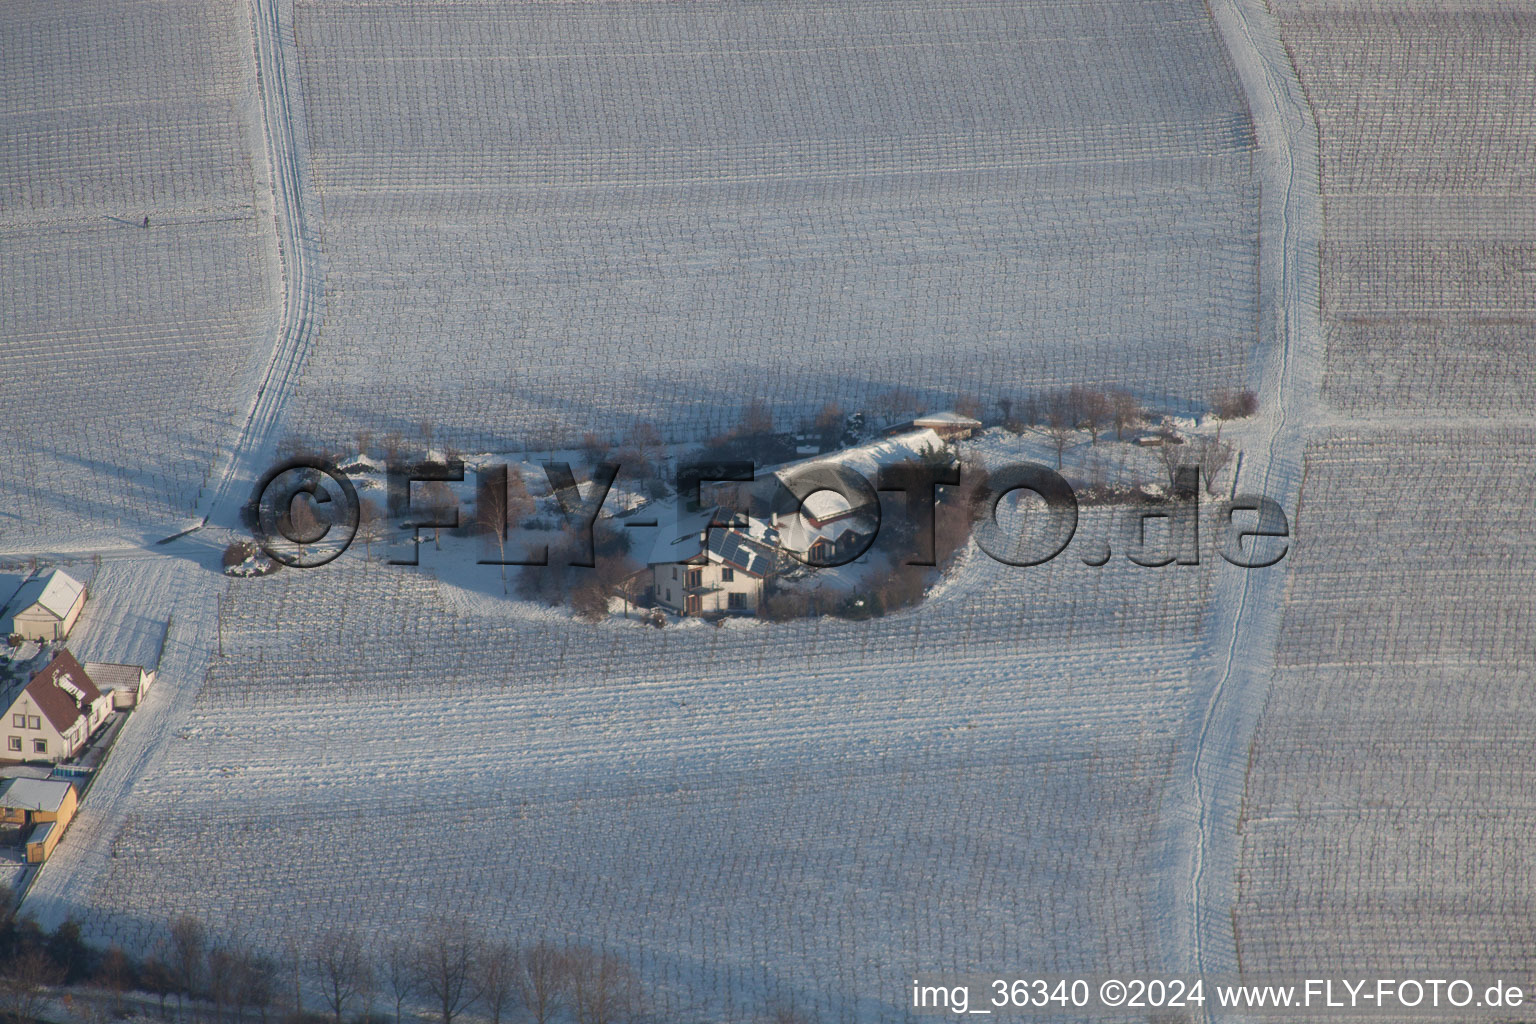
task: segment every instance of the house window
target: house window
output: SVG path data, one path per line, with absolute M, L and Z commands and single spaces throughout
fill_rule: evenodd
M 702 572 L 698 569 L 688 570 L 686 577 L 686 586 L 690 588 L 696 588 L 702 585 Z
M 34 739 L 34 753 L 45 754 L 49 751 L 48 750 L 47 740 L 43 739 Z
M 674 580 L 678 579 L 678 570 L 676 566 L 672 566 L 671 577 Z
M 13 726 L 16 728 L 25 728 L 25 714 L 17 713 L 13 715 Z
M 734 569 L 730 567 L 722 567 L 721 574 L 721 578 L 723 582 L 732 582 L 734 578 Z
M 666 599 L 669 603 L 673 600 L 672 596 L 672 592 L 670 588 L 666 588 Z
M 35 730 L 41 728 L 40 720 L 39 716 L 28 716 L 28 728 Z
M 13 736 L 8 738 L 8 744 L 10 751 L 19 752 L 23 749 L 23 745 L 21 737 Z
M 728 609 L 733 610 L 746 610 L 746 594 L 739 592 L 733 592 L 728 594 Z

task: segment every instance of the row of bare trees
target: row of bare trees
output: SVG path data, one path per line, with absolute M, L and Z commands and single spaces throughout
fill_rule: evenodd
M 50 938 L 29 922 L 24 930 L 11 915 L 0 920 L 0 1009 L 13 1024 L 32 1024 L 53 986 L 89 982 L 111 993 L 110 1016 L 123 1016 L 125 995 L 135 990 L 158 997 L 161 1017 L 169 1019 L 167 999 L 176 997 L 176 1018 L 234 1024 L 256 1018 L 264 1023 L 281 1000 L 286 1024 L 403 1024 L 425 1010 L 440 1024 L 452 1024 L 471 1011 L 493 1024 L 632 1024 L 645 1013 L 644 989 L 635 970 L 623 958 L 582 945 L 559 946 L 545 941 L 521 947 L 487 937 L 467 921 L 443 918 L 425 927 L 414 940 L 389 943 L 378 960 L 355 931 L 335 930 L 318 935 L 307 947 L 292 946 L 283 962 L 258 954 L 239 939 L 215 941 L 199 919 L 179 914 L 153 954 L 138 962 L 114 947 L 103 953 L 82 944 L 77 926 L 69 922 Z
M 627 1024 L 643 1014 L 643 991 L 637 974 L 624 959 L 584 946 L 561 947 L 546 942 L 520 947 L 486 937 L 465 921 L 444 919 L 429 925 L 415 941 L 390 944 L 377 970 L 355 933 L 331 931 L 317 938 L 306 961 L 313 989 L 319 993 L 327 1014 L 337 1024 L 351 1017 L 372 1021 L 376 996 L 382 991 L 392 1002 L 394 1024 L 401 1024 L 406 1004 L 424 1004 L 441 1024 L 451 1024 L 474 1009 L 493 1024 L 509 1020 L 542 1024 L 568 1020 L 580 1024 Z
M 1150 412 L 1133 394 L 1122 389 L 1101 389 L 1074 385 L 1067 389 L 1029 397 L 1020 403 L 1003 396 L 997 403 L 1004 426 L 1013 431 L 1037 430 L 1051 440 L 1056 452 L 1058 469 L 1062 468 L 1063 454 L 1079 431 L 1087 431 L 1091 444 L 1096 444 L 1102 434 L 1113 427 L 1117 440 L 1123 440 L 1126 431 L 1137 428 L 1147 421 Z M 1222 389 L 1211 396 L 1211 413 L 1223 419 L 1238 419 L 1254 415 L 1258 407 L 1257 397 L 1252 390 Z

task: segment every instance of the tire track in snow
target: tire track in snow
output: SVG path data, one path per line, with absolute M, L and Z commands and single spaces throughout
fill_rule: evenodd
M 303 161 L 304 156 L 302 111 L 295 111 L 290 66 L 297 58 L 295 41 L 283 33 L 279 0 L 252 0 L 252 33 L 274 206 L 276 241 L 283 274 L 284 296 L 282 316 L 270 359 L 248 407 L 245 422 L 208 499 L 199 510 L 206 522 L 222 527 L 237 526 L 246 486 L 255 480 L 275 443 L 274 435 L 289 396 L 303 366 L 314 332 L 323 319 L 324 297 L 317 244 L 305 214 Z
M 1295 71 L 1280 40 L 1277 22 L 1262 0 L 1211 0 L 1210 10 L 1218 32 L 1234 64 L 1252 115 L 1259 146 L 1257 166 L 1261 179 L 1260 241 L 1261 309 L 1261 428 L 1267 436 L 1267 462 L 1243 484 L 1242 491 L 1270 496 L 1293 515 L 1299 493 L 1303 452 L 1309 431 L 1316 429 L 1317 397 L 1323 361 L 1318 262 L 1321 225 L 1316 128 Z M 1185 821 L 1188 879 L 1183 966 L 1207 977 L 1236 974 L 1238 963 L 1233 917 L 1239 820 L 1249 747 L 1273 676 L 1289 560 L 1271 569 L 1244 570 L 1221 563 L 1210 638 L 1213 676 L 1209 697 L 1190 725 L 1195 741 L 1185 763 L 1194 828 L 1192 836 Z

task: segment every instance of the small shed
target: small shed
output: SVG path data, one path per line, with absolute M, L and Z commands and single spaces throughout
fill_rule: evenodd
M 56 570 L 44 576 L 35 576 L 24 582 L 12 599 L 5 618 L 4 627 L 8 634 L 19 634 L 29 640 L 57 642 L 65 639 L 79 617 L 87 597 L 85 586 L 61 570 Z
M 8 779 L 0 788 L 0 822 L 23 826 L 44 823 L 56 823 L 62 831 L 73 817 L 78 805 L 78 799 L 75 788 L 71 783 L 63 780 L 27 778 Z
M 55 822 L 49 821 L 38 824 L 26 839 L 25 850 L 26 859 L 29 864 L 39 864 L 45 861 L 55 848 L 62 834 L 62 828 Z
M 155 678 L 155 673 L 138 665 L 114 663 L 86 662 L 83 669 L 101 692 L 110 696 L 114 710 L 127 710 L 136 707 L 146 696 Z
M 943 411 L 919 417 L 912 422 L 915 427 L 930 429 L 946 440 L 968 438 L 983 425 L 979 420 L 951 411 Z

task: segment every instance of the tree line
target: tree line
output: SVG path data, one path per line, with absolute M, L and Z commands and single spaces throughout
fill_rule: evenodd
M 134 993 L 150 996 L 163 1020 L 203 1024 L 269 1024 L 399 1024 L 429 1018 L 440 1024 L 455 1024 L 468 1015 L 491 1024 L 645 1024 L 658 1019 L 651 1011 L 645 985 L 631 964 L 618 955 L 586 945 L 540 942 L 519 946 L 494 938 L 461 919 L 439 918 L 410 938 L 371 949 L 354 930 L 327 930 L 305 945 L 291 944 L 281 958 L 270 956 L 239 936 L 218 938 L 195 916 L 172 917 L 161 941 L 146 955 L 134 957 L 115 945 L 103 950 L 84 943 L 78 923 L 67 921 L 49 934 L 30 918 L 17 917 L 10 892 L 0 893 L 0 1011 L 11 1024 L 35 1024 L 58 987 L 83 993 L 87 986 L 102 994 L 99 1002 L 81 999 L 88 1019 L 105 1022 L 129 1015 Z M 807 1017 L 778 1010 L 763 1015 L 764 1022 L 810 1024 Z

